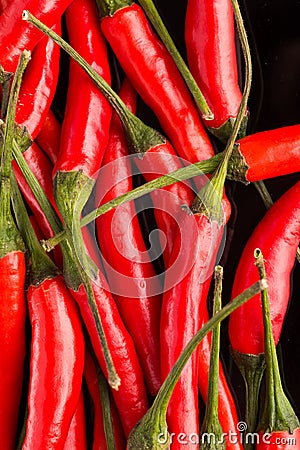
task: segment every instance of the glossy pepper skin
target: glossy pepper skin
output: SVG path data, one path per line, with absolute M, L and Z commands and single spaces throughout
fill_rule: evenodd
M 42 127 L 37 136 L 36 141 L 40 148 L 44 151 L 51 161 L 53 165 L 56 163 L 59 151 L 61 134 L 61 127 L 59 122 L 56 118 L 52 110 L 50 108 L 43 123 Z
M 0 310 L 0 351 L 1 355 L 0 362 L 0 447 L 4 450 L 9 450 L 15 448 L 19 407 L 22 388 L 24 364 L 26 348 L 25 331 L 26 305 L 25 296 L 25 283 L 26 269 L 24 252 L 16 250 L 11 252 L 0 258 L 0 281 L 1 285 Z
M 249 135 L 237 141 L 237 149 L 244 162 L 248 167 L 245 171 L 246 179 L 251 182 L 284 175 L 295 172 L 300 171 L 300 125 L 294 125 L 271 130 L 265 131 Z
M 228 384 L 221 360 L 219 366 L 219 383 L 218 387 L 219 391 L 218 396 L 218 416 L 223 432 L 228 434 L 225 435 L 226 447 L 227 449 L 238 450 L 243 448 L 241 443 L 238 439 L 237 442 L 229 438 L 231 432 L 235 432 L 238 421 L 239 421 L 235 402 Z M 208 334 L 200 343 L 197 352 L 198 376 L 198 384 L 201 395 L 205 402 L 206 402 L 208 391 L 208 380 L 209 366 L 211 347 L 211 334 Z M 209 319 L 207 308 L 203 308 L 201 318 L 202 322 L 200 325 L 200 329 Z M 208 281 L 206 289 L 209 290 L 209 283 Z
M 54 168 L 54 175 L 59 172 L 82 171 L 89 178 L 94 178 L 99 170 L 108 139 L 111 116 L 111 108 L 106 100 L 90 78 L 83 71 L 75 61 L 70 61 L 69 83 L 66 109 L 62 129 L 59 156 Z M 96 6 L 92 0 L 74 0 L 66 12 L 67 25 L 70 43 L 109 84 L 110 80 L 110 73 L 105 42 L 100 30 Z
M 230 0 L 213 0 L 208 2 L 204 0 L 188 0 L 185 23 L 185 40 L 189 67 L 215 118 L 205 122 L 208 127 L 219 128 L 226 124 L 228 120 L 236 118 L 242 97 L 238 82 L 238 76 L 235 40 L 234 15 Z
M 101 449 L 106 450 L 107 448 L 103 420 L 103 412 L 101 404 L 101 393 L 99 384 L 97 368 L 89 351 L 86 350 L 84 372 L 84 376 L 92 402 L 93 408 L 93 442 L 92 446 L 93 450 Z M 113 425 L 115 445 L 116 445 L 116 450 L 122 450 L 126 447 L 125 439 L 121 424 L 114 403 L 110 402 L 112 425 Z
M 232 299 L 237 295 L 257 277 L 257 270 L 253 263 L 253 254 L 256 247 L 260 248 L 266 260 L 265 264 L 269 287 L 268 291 L 269 295 L 272 327 L 275 345 L 278 343 L 290 296 L 290 280 L 300 238 L 300 182 L 298 182 L 280 197 L 263 218 L 254 230 L 243 251 L 235 276 L 232 292 Z M 236 352 L 257 355 L 264 352 L 264 334 L 260 296 L 254 297 L 230 316 L 229 323 L 229 339 L 232 347 Z
M 140 252 L 147 256 L 147 251 L 136 212 L 134 202 L 128 202 L 115 211 L 111 211 L 97 219 L 96 223 L 98 239 L 103 257 L 103 263 L 110 287 L 124 323 L 133 339 L 140 358 L 149 392 L 155 396 L 161 384 L 159 358 L 159 324 L 161 301 L 161 295 L 150 295 L 153 289 L 160 293 L 160 284 L 153 267 L 149 256 L 143 257 L 143 262 L 139 261 Z M 112 163 L 107 175 L 107 183 L 100 174 L 97 188 L 99 197 L 103 187 L 111 187 L 103 199 L 104 203 L 132 189 L 132 171 L 129 161 L 125 158 L 128 154 L 128 149 L 122 125 L 115 112 L 112 121 L 109 141 L 103 162 L 103 166 Z M 126 81 L 123 85 L 119 95 L 131 110 L 135 110 L 136 96 L 130 84 Z M 150 289 L 146 288 L 149 281 L 151 284 Z M 119 291 L 122 285 L 122 292 Z
M 85 408 L 83 391 L 81 391 L 78 403 L 69 428 L 67 437 L 64 446 L 64 450 L 87 450 L 86 427 Z
M 45 36 L 35 47 L 26 71 L 24 75 L 20 91 L 17 108 L 15 121 L 20 125 L 26 127 L 29 132 L 32 139 L 35 139 L 41 128 L 44 122 L 54 96 L 58 80 L 59 66 L 60 49 L 51 39 Z M 60 22 L 52 28 L 60 35 L 61 29 Z
M 99 270 L 97 280 L 93 282 L 93 291 L 97 307 L 101 318 L 104 331 L 116 370 L 121 380 L 121 384 L 118 390 L 113 389 L 112 392 L 120 417 L 126 438 L 134 425 L 138 422 L 148 409 L 148 401 L 143 374 L 133 341 L 123 323 L 118 310 L 109 290 L 106 280 Z M 75 299 L 79 307 L 81 315 L 89 334 L 93 348 L 100 366 L 105 376 L 107 377 L 107 370 L 100 341 L 95 323 L 87 298 L 83 285 L 81 284 L 77 291 L 70 289 L 71 294 Z
M 7 72 L 15 72 L 20 54 L 24 49 L 32 51 L 38 42 L 44 36 L 39 31 L 32 26 L 25 23 L 22 19 L 22 11 L 27 8 L 34 15 L 50 27 L 59 22 L 62 15 L 71 2 L 71 0 L 44 0 L 40 1 L 32 0 L 16 0 L 8 3 L 6 8 L 0 16 L 0 36 L 1 48 L 0 63 Z
M 189 161 L 194 162 L 204 160 L 214 155 L 213 149 L 188 90 L 171 56 L 152 30 L 143 11 L 137 4 L 123 0 L 121 9 L 117 9 L 117 2 L 111 2 L 107 0 L 98 0 L 102 18 L 101 23 L 101 28 L 105 37 L 106 37 L 122 67 L 132 84 L 139 94 L 155 113 L 159 120 L 164 131 L 168 136 L 179 155 Z M 114 10 L 112 15 L 110 8 Z
M 26 433 L 22 448 L 30 450 L 45 448 L 49 449 L 63 449 L 70 425 L 80 396 L 84 359 L 84 340 L 81 322 L 77 307 L 66 286 L 62 275 L 42 281 L 39 285 L 30 285 L 27 294 L 28 306 L 32 332 L 29 390 L 28 397 L 28 415 L 26 425 Z
M 188 229 L 190 233 L 186 233 L 184 243 L 179 233 L 176 237 L 169 265 L 170 268 L 178 256 L 183 260 L 178 270 L 167 272 L 165 282 L 166 290 L 163 295 L 163 301 L 161 317 L 161 366 L 163 380 L 167 376 L 182 350 L 199 329 L 201 325 L 201 317 L 204 313 L 209 283 L 212 275 L 217 254 L 224 230 L 224 225 L 230 214 L 230 204 L 223 200 L 223 208 L 225 216 L 223 225 L 219 225 L 216 221 L 210 221 L 204 213 L 189 215 L 186 211 L 182 211 L 182 229 Z M 194 433 L 199 433 L 198 380 L 198 370 L 197 353 L 195 353 L 188 362 L 173 391 L 168 408 L 167 420 L 169 432 L 178 435 L 183 432 L 188 436 Z M 177 439 L 173 443 L 174 450 L 181 447 Z M 194 449 L 194 444 L 189 443 L 186 448 Z

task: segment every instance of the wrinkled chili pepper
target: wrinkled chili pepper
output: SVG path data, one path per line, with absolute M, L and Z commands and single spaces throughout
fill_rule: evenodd
M 110 44 L 127 76 L 139 94 L 155 113 L 161 123 L 162 127 L 174 146 L 178 154 L 189 161 L 194 162 L 209 158 L 213 155 L 213 148 L 205 131 L 188 89 L 175 64 L 167 50 L 151 29 L 142 9 L 138 5 L 127 0 L 118 1 L 98 0 L 98 5 L 101 17 L 101 28 L 104 35 Z
M 41 128 L 44 122 L 54 96 L 58 79 L 60 50 L 51 39 L 45 36 L 36 46 L 33 51 L 32 56 L 25 73 L 20 91 L 15 119 L 17 124 L 21 126 L 25 126 L 29 132 L 32 139 L 35 139 Z M 52 28 L 60 35 L 61 31 L 60 21 Z
M 160 284 L 149 257 L 140 261 L 135 253 L 147 254 L 134 203 L 130 202 L 124 205 L 118 210 L 110 212 L 98 218 L 96 223 L 98 239 L 103 257 L 103 264 L 113 296 L 126 326 L 134 341 L 140 358 L 149 391 L 152 395 L 156 394 L 161 384 L 159 358 L 159 323 L 161 303 L 161 296 L 151 294 L 155 288 L 160 293 Z M 103 197 L 101 202 L 105 202 L 132 189 L 132 169 L 129 160 L 125 157 L 129 154 L 122 125 L 115 112 L 111 123 L 109 142 L 104 156 L 102 177 L 100 174 L 97 188 L 98 192 L 97 197 Z M 127 106 L 134 111 L 136 102 L 135 94 L 131 85 L 125 81 L 119 94 Z M 111 187 L 104 197 L 100 194 L 100 190 Z M 108 168 L 108 172 L 105 176 L 105 164 Z M 150 289 L 146 286 L 151 283 Z
M 256 448 L 260 450 L 266 450 L 274 447 L 280 449 L 284 448 L 289 450 L 294 449 L 299 450 L 300 446 L 300 426 L 299 421 L 290 403 L 283 390 L 272 327 L 272 321 L 268 293 L 268 289 L 264 289 L 261 293 L 261 298 L 264 327 L 264 350 L 266 365 L 266 394 L 262 416 L 258 428 L 258 442 Z M 261 250 L 257 248 L 254 253 L 256 258 L 256 263 L 261 278 L 266 278 L 266 269 Z
M 41 247 L 28 218 L 25 207 L 15 181 L 13 185 L 12 199 L 17 222 L 27 247 L 30 253 L 30 282 L 27 292 L 28 307 L 32 333 L 31 344 L 30 373 L 28 400 L 28 413 L 26 423 L 25 437 L 21 449 L 63 449 L 72 418 L 76 409 L 80 393 L 84 359 L 84 339 L 81 322 L 77 307 L 69 292 L 62 276 Z
M 244 249 L 236 272 L 232 290 L 233 297 L 242 291 L 256 276 L 257 272 L 251 258 L 256 247 L 260 248 L 266 260 L 266 271 L 269 282 L 269 296 L 272 326 L 275 345 L 278 343 L 290 296 L 290 279 L 300 238 L 300 181 L 293 185 L 272 207 L 265 215 L 253 232 Z M 229 337 L 236 361 L 246 380 L 248 392 L 246 411 L 248 426 L 250 430 L 254 428 L 256 422 L 257 406 L 257 397 L 264 366 L 262 355 L 264 351 L 264 333 L 260 299 L 259 295 L 249 301 L 248 305 L 243 306 L 239 311 L 232 314 L 229 321 Z
M 87 349 L 85 359 L 84 376 L 92 402 L 93 408 L 93 442 L 92 446 L 93 450 L 104 449 L 102 450 L 107 450 L 107 443 L 105 433 L 103 411 L 101 403 L 101 395 L 102 395 L 99 383 L 99 376 L 97 368 L 89 351 Z M 111 425 L 113 429 L 113 438 L 116 450 L 122 450 L 125 446 L 125 439 L 121 424 L 114 403 L 110 400 L 110 405 L 105 405 L 110 408 L 110 415 Z
M 242 96 L 238 81 L 238 69 L 236 51 L 233 7 L 230 0 L 214 1 L 207 2 L 202 0 L 188 0 L 185 21 L 185 38 L 189 67 L 205 98 L 214 116 L 213 120 L 205 121 L 206 125 L 218 136 L 226 140 L 231 132 L 232 126 L 238 112 Z M 246 118 L 240 130 L 240 134 L 245 133 Z
M 51 161 L 53 165 L 56 163 L 58 155 L 60 145 L 61 131 L 61 127 L 59 123 L 51 109 L 49 109 L 41 129 L 37 136 L 36 141 L 41 148 L 47 155 Z
M 71 2 L 71 0 L 63 0 L 59 2 L 55 0 L 44 0 L 40 1 L 32 0 L 16 0 L 8 3 L 6 8 L 0 16 L 0 36 L 1 48 L 0 63 L 7 72 L 15 72 L 19 56 L 24 49 L 32 51 L 37 43 L 43 37 L 33 26 L 27 26 L 22 20 L 22 11 L 26 6 L 34 14 L 45 22 L 50 27 L 59 22 L 60 19 L 65 10 Z
M 64 446 L 64 450 L 87 450 L 86 427 L 85 409 L 83 392 L 81 389 L 79 400 L 68 431 L 67 437 Z

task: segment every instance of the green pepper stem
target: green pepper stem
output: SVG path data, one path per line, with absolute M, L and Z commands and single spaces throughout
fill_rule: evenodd
M 97 373 L 98 383 L 100 395 L 100 399 L 102 410 L 104 431 L 106 440 L 107 450 L 116 450 L 116 446 L 115 442 L 113 425 L 111 411 L 111 404 L 108 384 L 102 372 L 97 363 Z
M 15 76 L 14 76 L 10 93 L 8 101 L 6 121 L 4 128 L 3 148 L 1 156 L 0 173 L 1 177 L 9 178 L 11 171 L 11 165 L 13 157 L 12 150 L 14 136 L 15 122 L 15 118 L 18 98 L 22 80 L 22 77 L 26 67 L 30 59 L 30 52 L 24 50 L 21 54 L 19 60 Z
M 146 125 L 130 111 L 122 100 L 103 78 L 90 66 L 78 52 L 74 50 L 71 46 L 52 30 L 41 22 L 28 11 L 24 9 L 22 17 L 23 19 L 34 26 L 49 37 L 77 62 L 93 81 L 100 90 L 110 104 L 116 111 L 120 118 L 124 127 L 126 136 L 131 153 L 138 153 L 147 151 L 151 147 L 164 143 L 165 139 L 162 135 L 152 128 Z
M 266 391 L 265 406 L 259 427 L 259 429 L 265 432 L 280 431 L 287 431 L 291 433 L 300 426 L 297 418 L 283 390 L 276 351 L 272 328 L 267 286 L 261 293 L 264 329 L 264 348 L 266 364 Z M 254 253 L 259 274 L 261 279 L 266 279 L 266 273 L 263 256 L 260 249 L 255 249 Z
M 10 87 L 10 80 L 14 73 L 10 72 L 6 72 L 0 64 L 0 83 L 2 86 L 2 90 L 1 109 L 1 113 L 2 117 L 6 117 L 8 103 Z
M 212 332 L 210 362 L 208 380 L 208 391 L 206 405 L 205 414 L 201 430 L 201 434 L 206 433 L 213 433 L 214 437 L 214 441 L 206 441 L 201 444 L 204 449 L 225 449 L 225 443 L 222 438 L 223 434 L 222 428 L 219 419 L 218 409 L 219 381 L 219 364 L 220 342 L 220 321 L 214 328 Z M 222 287 L 223 269 L 220 265 L 215 268 L 215 284 L 214 297 L 213 316 L 222 309 Z
M 12 197 L 11 197 L 17 223 L 22 236 L 29 251 L 31 262 L 31 284 L 36 286 L 43 282 L 46 278 L 53 278 L 60 273 L 55 265 L 45 252 L 38 240 L 28 216 L 27 211 L 18 187 L 14 174 L 12 173 L 11 177 Z
M 166 422 L 166 413 L 170 398 L 182 371 L 190 357 L 201 341 L 216 325 L 227 317 L 240 306 L 262 290 L 267 287 L 267 283 L 264 279 L 255 283 L 229 303 L 213 316 L 196 334 L 190 341 L 180 355 L 160 389 L 151 407 L 129 436 L 128 445 L 128 450 L 141 450 L 145 448 L 157 449 L 168 448 L 167 443 L 160 445 L 157 440 L 157 433 L 165 433 L 167 427 Z M 144 447 L 140 446 L 142 442 Z
M 152 0 L 139 0 L 140 3 L 159 36 L 169 52 L 186 83 L 202 115 L 204 120 L 212 120 L 214 116 L 206 101 L 204 96 L 192 75 L 188 67 L 176 47 L 155 6 Z

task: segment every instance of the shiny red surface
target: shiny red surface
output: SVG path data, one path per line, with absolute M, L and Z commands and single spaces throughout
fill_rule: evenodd
M 230 0 L 188 0 L 187 5 L 185 24 L 185 40 L 189 67 L 211 110 L 214 115 L 214 119 L 206 121 L 206 125 L 210 127 L 218 128 L 224 124 L 229 118 L 236 118 L 242 97 L 238 82 L 238 68 L 236 54 L 234 20 L 234 16 Z
M 68 92 L 66 109 L 62 129 L 60 149 L 58 158 L 54 170 L 54 174 L 58 171 L 75 171 L 82 170 L 89 178 L 94 178 L 99 170 L 108 139 L 111 116 L 111 108 L 100 91 L 74 60 L 70 60 L 70 66 Z M 69 38 L 71 46 L 110 84 L 110 70 L 107 56 L 106 45 L 100 29 L 95 1 L 90 0 L 74 0 L 67 10 L 66 17 Z
M 30 450 L 53 449 L 63 449 L 73 415 L 76 409 L 80 395 L 84 361 L 84 339 L 81 322 L 77 307 L 66 286 L 62 276 L 51 279 L 47 279 L 38 286 L 30 286 L 27 294 L 28 306 L 32 332 L 29 388 L 28 397 L 28 416 L 26 424 L 26 433 L 22 448 Z
M 0 283 L 1 287 L 0 304 L 0 376 L 1 380 L 0 387 L 0 447 L 7 450 L 15 448 L 16 434 L 23 378 L 24 363 L 25 357 L 25 322 L 26 312 L 25 289 L 25 282 L 26 270 L 24 253 L 18 251 L 9 253 L 0 259 Z
M 200 161 L 211 157 L 214 152 L 195 106 L 186 86 L 176 66 L 168 52 L 151 28 L 142 10 L 137 4 L 133 3 L 132 5 L 118 10 L 113 16 L 107 16 L 101 20 L 101 28 L 126 74 L 139 94 L 155 113 L 164 131 L 171 141 L 180 156 L 192 162 Z
M 59 68 L 60 48 L 49 38 L 45 36 L 36 46 L 33 53 L 24 75 L 21 86 L 18 101 L 15 121 L 21 126 L 25 126 L 34 140 L 41 129 L 48 112 L 54 96 L 58 79 Z M 61 34 L 60 20 L 53 28 L 56 33 Z
M 53 164 L 55 164 L 57 160 L 60 145 L 61 127 L 59 123 L 51 109 L 50 109 L 47 114 L 40 131 L 37 136 L 36 141 L 42 149 L 48 156 Z
M 87 450 L 86 430 L 86 426 L 85 409 L 83 391 L 81 391 L 78 403 L 70 425 L 64 447 L 64 450 Z
M 236 142 L 239 144 L 239 150 L 249 167 L 246 176 L 249 181 L 257 181 L 289 174 L 300 171 L 300 125 L 294 125 L 256 133 L 245 137 Z
M 24 9 L 28 9 L 31 13 L 48 26 L 51 27 L 59 21 L 62 15 L 71 2 L 71 0 L 44 0 L 40 1 L 34 0 L 18 0 L 9 2 L 0 18 L 0 36 L 1 48 L 0 63 L 3 67 L 5 71 L 15 72 L 20 54 L 25 49 L 32 52 L 37 42 L 42 39 L 43 34 L 33 26 L 22 20 L 22 13 Z
M 112 393 L 119 412 L 126 437 L 137 422 L 145 413 L 148 407 L 148 403 L 143 374 L 136 352 L 134 343 L 122 321 L 115 303 L 108 289 L 107 282 L 99 271 L 97 282 L 93 282 L 93 290 L 97 307 L 101 318 L 104 331 L 116 370 L 121 380 L 121 384 L 118 391 L 113 389 Z M 107 371 L 102 349 L 96 327 L 83 285 L 81 285 L 78 291 L 70 291 L 78 304 L 82 318 L 88 330 L 92 345 L 103 373 L 107 376 Z
M 275 448 L 277 450 L 300 450 L 300 430 L 298 427 L 292 434 L 287 431 L 274 431 L 271 433 L 262 434 L 260 431 L 259 436 L 260 437 L 259 442 L 256 446 L 256 450 L 270 450 Z
M 300 238 L 300 182 L 298 182 L 284 194 L 265 215 L 252 234 L 243 251 L 235 276 L 232 292 L 232 299 L 239 294 L 259 278 L 257 269 L 254 265 L 254 248 L 260 248 L 264 257 L 269 288 L 268 289 L 271 319 L 274 339 L 277 345 L 280 336 L 290 297 L 290 279 Z M 243 353 L 258 354 L 264 352 L 264 334 L 260 294 L 250 300 L 231 315 L 229 321 L 229 334 L 230 342 L 234 350 Z
M 129 202 L 99 217 L 96 222 L 98 239 L 103 257 L 103 263 L 113 295 L 125 324 L 134 340 L 136 348 L 140 358 L 148 388 L 152 395 L 156 394 L 161 384 L 159 358 L 159 322 L 161 303 L 161 295 L 151 296 L 152 288 L 160 293 L 160 286 L 145 245 L 136 212 L 134 202 Z M 103 199 L 102 204 L 132 189 L 132 172 L 130 163 L 122 158 L 129 154 L 123 129 L 118 117 L 114 114 L 110 131 L 109 143 L 104 158 L 103 165 L 116 161 L 115 169 L 110 170 L 106 181 L 100 176 L 98 182 L 98 194 L 104 183 L 108 182 L 111 187 Z M 120 95 L 131 109 L 135 109 L 136 97 L 132 88 L 127 82 L 121 90 Z M 141 251 L 144 255 L 143 262 L 136 258 Z M 150 282 L 150 290 L 147 289 Z M 119 292 L 122 286 L 122 293 Z
M 182 257 L 182 263 L 178 270 L 166 274 L 165 285 L 171 283 L 172 287 L 164 292 L 161 319 L 161 366 L 163 380 L 167 376 L 181 352 L 201 326 L 201 317 L 206 306 L 207 293 L 224 227 L 218 228 L 217 223 L 212 223 L 203 215 L 189 215 L 182 211 L 182 229 L 190 231 L 185 234 L 185 239 L 182 243 L 180 234 L 176 236 L 170 262 L 170 267 L 179 255 Z M 184 432 L 188 436 L 194 433 L 199 433 L 198 383 L 197 352 L 195 352 L 186 365 L 178 381 L 172 394 L 167 413 L 167 420 L 169 431 L 176 433 L 175 437 Z M 181 448 L 178 440 L 174 440 L 172 448 L 177 449 Z M 189 443 L 186 448 L 190 449 L 194 448 L 194 444 Z

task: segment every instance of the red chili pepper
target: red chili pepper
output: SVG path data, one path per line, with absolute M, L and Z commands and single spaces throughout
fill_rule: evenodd
M 55 0 L 43 0 L 39 1 L 35 0 L 17 0 L 9 2 L 0 17 L 0 36 L 1 48 L 0 63 L 7 72 L 15 72 L 20 54 L 24 49 L 32 51 L 39 40 L 43 37 L 41 33 L 32 26 L 27 24 L 22 21 L 22 12 L 26 7 L 33 14 L 40 19 L 50 27 L 59 22 L 62 15 L 71 2 L 71 0 L 63 0 L 58 2 Z
M 85 409 L 83 391 L 81 390 L 79 401 L 77 405 L 76 410 L 72 419 L 64 447 L 64 450 L 87 450 L 86 427 Z
M 211 157 L 214 152 L 187 87 L 174 62 L 167 50 L 151 29 L 142 9 L 136 4 L 128 0 L 117 1 L 97 0 L 101 16 L 101 28 L 130 81 L 144 101 L 153 109 L 163 128 L 180 156 L 192 162 L 200 161 Z
M 259 437 L 259 441 L 256 446 L 256 450 L 270 450 L 275 448 L 277 450 L 299 450 L 300 446 L 299 444 L 300 440 L 300 430 L 298 427 L 292 434 L 287 431 L 274 431 L 270 434 L 269 432 L 263 433 L 262 432 L 258 433 Z
M 206 125 L 214 131 L 221 137 L 227 138 L 238 112 L 242 97 L 238 82 L 238 77 L 233 9 L 230 0 L 214 1 L 188 0 L 185 23 L 185 38 L 189 67 L 214 116 L 213 120 L 205 121 Z
M 59 47 L 49 38 L 45 36 L 35 47 L 26 71 L 24 75 L 19 95 L 15 121 L 18 125 L 25 126 L 29 132 L 32 139 L 35 139 L 40 130 L 48 112 L 54 96 L 58 80 L 60 51 Z M 59 22 L 53 28 L 59 35 L 61 32 L 61 27 Z
M 85 381 L 86 381 L 88 390 L 91 397 L 93 408 L 93 450 L 101 449 L 106 450 L 107 448 L 103 419 L 103 410 L 101 404 L 101 394 L 97 369 L 92 357 L 88 351 L 86 351 L 84 374 Z M 125 438 L 115 406 L 111 400 L 110 411 L 114 435 L 114 441 L 116 450 L 122 450 L 125 446 Z
M 53 165 L 56 163 L 59 151 L 61 134 L 61 127 L 59 123 L 51 109 L 49 109 L 41 129 L 37 136 L 36 141 L 37 143 L 50 159 Z
M 113 389 L 112 392 L 120 417 L 126 437 L 134 426 L 147 410 L 148 404 L 146 391 L 144 383 L 143 375 L 133 342 L 122 321 L 116 306 L 103 275 L 99 271 L 97 280 L 93 284 L 93 290 L 96 304 L 101 318 L 104 331 L 118 375 L 121 379 L 121 383 L 118 390 Z M 95 322 L 90 308 L 88 304 L 87 297 L 83 285 L 81 284 L 76 290 L 69 288 L 80 309 L 81 315 L 89 334 L 93 348 L 100 366 L 107 378 L 107 369 Z
M 8 222 L 8 216 L 5 212 L 9 212 L 10 208 L 6 209 L 4 205 L 4 198 L 8 193 L 8 207 L 9 205 L 9 193 L 4 181 L 1 182 L 0 219 L 0 280 L 1 286 L 0 325 L 0 350 L 1 354 L 0 365 L 0 447 L 4 449 L 10 449 L 15 448 L 19 408 L 22 388 L 25 354 L 26 349 L 25 328 L 26 307 L 25 296 L 25 280 L 26 272 L 24 252 L 17 229 L 15 229 L 15 239 L 13 235 L 13 225 L 12 216 Z M 10 225 L 10 234 L 5 236 L 6 225 Z M 7 243 L 7 237 L 10 239 Z
M 262 180 L 300 171 L 300 125 L 294 125 L 257 133 L 245 137 L 237 141 L 236 151 L 231 160 L 234 169 L 238 170 L 238 161 L 241 162 L 242 169 L 240 174 L 242 179 L 246 178 L 250 182 Z
M 180 233 L 176 238 L 174 244 L 169 266 L 170 270 L 166 272 L 165 284 L 166 288 L 163 297 L 163 303 L 161 317 L 161 363 L 163 380 L 168 375 L 179 355 L 189 341 L 200 328 L 202 311 L 206 306 L 206 299 L 208 287 L 208 281 L 211 277 L 217 254 L 223 233 L 224 225 L 230 214 L 230 204 L 223 200 L 224 213 L 226 217 L 222 224 L 217 221 L 209 219 L 205 213 L 196 213 L 192 215 L 182 211 L 181 228 L 190 231 L 184 235 L 186 241 L 182 242 Z M 199 433 L 198 386 L 197 358 L 195 353 L 186 366 L 184 371 L 181 375 L 172 394 L 168 408 L 167 420 L 169 431 L 177 436 L 182 432 L 188 436 L 194 433 Z M 181 260 L 178 270 L 172 270 L 172 265 L 179 256 Z M 173 444 L 174 449 L 181 447 L 176 439 Z M 194 448 L 193 443 L 186 448 Z
M 84 339 L 80 317 L 75 303 L 69 292 L 62 276 L 58 274 L 58 270 L 41 247 L 32 227 L 16 183 L 13 183 L 13 194 L 12 199 L 17 222 L 25 241 L 30 254 L 30 283 L 27 293 L 28 307 L 32 334 L 31 343 L 30 374 L 28 398 L 28 413 L 26 423 L 26 429 L 22 449 L 63 449 L 72 418 L 76 409 L 81 389 L 84 359 Z
M 66 110 L 62 130 L 60 150 L 58 159 L 54 168 L 54 189 L 56 200 L 63 218 L 69 225 L 73 218 L 66 217 L 68 209 L 73 210 L 68 215 L 73 214 L 74 205 L 70 206 L 70 198 L 74 196 L 73 204 L 81 190 L 83 184 L 92 186 L 100 166 L 108 140 L 110 122 L 111 118 L 111 108 L 106 100 L 99 90 L 73 59 L 70 63 L 69 85 Z M 110 72 L 105 43 L 101 33 L 99 24 L 97 20 L 97 10 L 92 0 L 75 0 L 66 11 L 66 17 L 70 43 L 105 80 L 110 81 Z M 90 193 L 87 189 L 87 198 Z
M 257 271 L 252 262 L 253 258 L 253 253 L 256 247 L 260 248 L 266 260 L 266 269 L 269 286 L 269 294 L 274 341 L 276 345 L 279 339 L 290 296 L 290 279 L 300 238 L 300 181 L 293 185 L 271 208 L 254 230 L 243 251 L 235 276 L 232 292 L 232 297 L 236 296 L 257 277 Z M 231 315 L 229 322 L 229 335 L 231 344 L 234 350 L 238 352 L 257 355 L 264 352 L 264 336 L 260 297 L 259 295 Z
M 126 326 L 134 341 L 141 361 L 149 391 L 152 395 L 156 394 L 161 384 L 159 358 L 159 322 L 161 303 L 161 296 L 151 294 L 154 290 L 160 294 L 161 287 L 149 257 L 144 257 L 141 263 L 135 253 L 147 255 L 147 250 L 139 224 L 134 202 L 124 204 L 119 210 L 109 212 L 98 218 L 96 223 L 98 238 L 103 257 L 103 265 L 118 308 Z M 112 167 L 108 166 L 107 183 L 100 174 L 98 184 L 98 199 L 101 189 L 112 186 L 103 199 L 103 203 L 132 189 L 132 174 L 129 161 L 125 157 L 129 154 L 122 125 L 116 114 L 114 114 L 110 130 L 110 137 L 103 163 L 105 176 L 105 166 L 111 163 Z M 135 109 L 135 94 L 130 84 L 125 82 L 120 93 L 122 99 L 131 109 Z M 150 289 L 147 287 L 150 282 Z
M 273 333 L 276 345 L 279 339 L 290 296 L 290 279 L 300 238 L 300 182 L 298 182 L 281 197 L 266 214 L 254 230 L 243 251 L 235 276 L 232 292 L 233 297 L 244 289 L 257 275 L 257 271 L 252 262 L 253 253 L 257 246 L 261 249 L 266 259 L 266 269 L 269 285 L 269 294 Z M 245 305 L 238 311 L 232 314 L 229 321 L 229 336 L 235 360 L 245 379 L 248 394 L 246 398 L 246 421 L 250 432 L 254 431 L 256 426 L 257 402 L 258 394 L 264 367 L 264 332 L 260 296 L 258 295 L 249 301 L 249 305 Z

